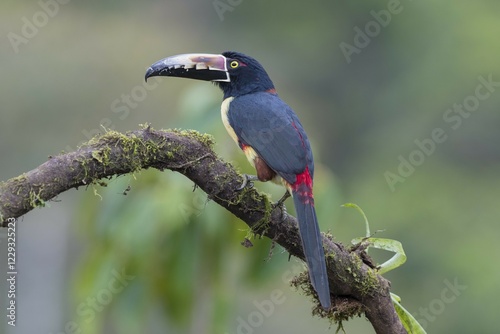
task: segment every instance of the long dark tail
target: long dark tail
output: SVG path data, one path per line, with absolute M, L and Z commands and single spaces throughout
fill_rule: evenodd
M 299 230 L 312 284 L 318 295 L 323 308 L 328 308 L 331 306 L 330 293 L 325 261 L 324 251 L 322 245 L 322 240 L 314 206 L 314 201 L 312 197 L 304 196 L 304 193 L 293 191 L 293 198 L 299 224 Z

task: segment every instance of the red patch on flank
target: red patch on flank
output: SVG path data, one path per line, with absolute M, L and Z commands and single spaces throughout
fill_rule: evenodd
M 309 172 L 309 168 L 307 166 L 303 173 L 296 175 L 296 182 L 292 186 L 293 192 L 297 194 L 301 199 L 302 197 L 305 203 L 314 205 L 313 192 L 312 193 L 313 182 L 312 178 Z
M 308 188 L 312 189 L 313 181 L 310 174 L 309 169 L 307 166 L 303 173 L 297 175 L 296 178 L 296 182 L 292 185 L 294 189 L 299 186 L 303 184 L 307 186 Z M 311 194 L 312 196 L 312 191 Z

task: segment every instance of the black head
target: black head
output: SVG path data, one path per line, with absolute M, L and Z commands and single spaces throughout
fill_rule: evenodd
M 270 91 L 274 91 L 274 85 L 266 72 L 260 63 L 254 59 L 241 53 L 231 51 L 227 51 L 220 55 L 206 54 L 186 54 L 169 57 L 161 60 L 152 65 L 146 72 L 146 79 L 153 76 L 169 76 L 189 78 L 208 81 L 212 81 L 222 89 L 224 93 L 224 98 L 231 97 L 235 97 L 255 92 Z
M 253 58 L 238 52 L 229 51 L 221 53 L 226 59 L 228 71 L 230 78 L 230 82 L 219 81 L 215 83 L 223 90 L 225 98 L 233 96 L 235 97 L 256 92 L 268 91 L 274 89 L 274 85 L 267 73 L 260 63 Z

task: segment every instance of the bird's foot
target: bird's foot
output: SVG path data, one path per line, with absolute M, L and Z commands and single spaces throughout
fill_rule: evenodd
M 243 181 L 241 185 L 237 190 L 242 190 L 246 187 L 248 186 L 251 187 L 253 186 L 253 182 L 251 181 L 257 181 L 258 179 L 259 178 L 255 175 L 253 175 L 243 174 Z
M 287 211 L 285 206 L 284 203 L 291 195 L 289 191 L 287 190 L 283 196 L 275 203 L 272 204 L 273 208 L 275 208 L 279 207 L 281 210 L 281 215 L 282 221 L 284 221 Z
M 276 207 L 282 207 L 284 203 L 291 195 L 289 191 L 287 189 L 286 191 L 282 197 L 275 203 L 273 204 L 275 208 Z

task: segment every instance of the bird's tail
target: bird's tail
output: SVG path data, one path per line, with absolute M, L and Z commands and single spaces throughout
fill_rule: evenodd
M 307 264 L 309 269 L 309 273 L 312 284 L 318 295 L 321 305 L 325 308 L 329 308 L 331 304 L 329 286 L 322 240 L 314 206 L 314 201 L 311 189 L 304 191 L 295 188 L 292 192 L 299 225 L 299 230 Z

